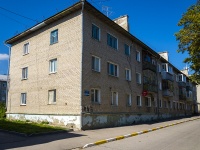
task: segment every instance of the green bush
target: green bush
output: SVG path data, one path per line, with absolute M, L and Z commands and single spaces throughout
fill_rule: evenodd
M 5 118 L 6 116 L 6 104 L 2 102 L 0 102 L 0 118 Z

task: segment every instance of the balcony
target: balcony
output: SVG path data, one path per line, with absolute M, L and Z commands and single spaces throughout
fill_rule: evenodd
M 164 89 L 162 93 L 164 97 L 172 97 L 173 96 L 173 92 L 168 89 L 165 89 L 165 91 Z
M 143 90 L 150 92 L 154 92 L 157 93 L 157 89 L 158 89 L 157 85 L 149 84 L 143 84 Z
M 167 72 L 163 72 L 161 73 L 162 77 L 163 80 L 167 80 L 174 81 L 174 79 L 173 75 Z
M 192 101 L 192 97 L 186 97 L 186 101 Z
M 179 94 L 179 99 L 182 100 L 186 100 L 186 94 Z
M 157 72 L 157 68 L 155 64 L 154 66 L 153 64 L 149 62 L 143 61 L 143 70 L 150 70 L 154 72 Z
M 192 83 L 190 82 L 186 82 L 186 91 L 192 91 L 193 90 L 192 87 Z
M 181 87 L 186 87 L 186 83 L 184 82 L 178 82 L 178 86 Z

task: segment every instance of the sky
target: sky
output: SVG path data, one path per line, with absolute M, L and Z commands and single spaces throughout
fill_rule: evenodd
M 180 70 L 187 66 L 183 62 L 184 58 L 186 58 L 188 54 L 177 53 L 178 46 L 178 42 L 174 34 L 182 28 L 177 26 L 178 23 L 182 16 L 187 10 L 190 6 L 196 3 L 196 0 L 88 0 L 91 4 L 103 13 L 106 13 L 105 8 L 107 8 L 109 17 L 110 19 L 114 19 L 120 16 L 124 15 L 128 15 L 129 17 L 130 33 L 135 36 L 150 47 L 157 52 L 168 51 L 169 55 L 169 60 L 174 66 Z M 79 1 L 79 0 L 22 0 L 3 0 L 0 4 L 0 27 L 0 74 L 7 74 L 8 70 L 8 65 L 9 51 L 8 47 L 4 43 L 6 40 L 22 32 L 49 17 L 67 8 L 73 4 Z

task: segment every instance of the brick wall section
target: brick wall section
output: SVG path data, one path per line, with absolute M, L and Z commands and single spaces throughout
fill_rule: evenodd
M 138 45 L 118 32 L 114 31 L 110 26 L 99 20 L 91 14 L 84 12 L 84 44 L 83 63 L 84 61 L 83 68 L 83 85 L 82 90 L 91 90 L 91 88 L 99 88 L 101 91 L 101 105 L 91 103 L 91 96 L 83 96 L 83 106 L 93 106 L 93 113 L 114 113 L 125 112 L 144 113 L 146 109 L 145 107 L 137 107 L 136 104 L 136 96 L 142 94 L 143 84 L 136 84 L 136 72 L 142 73 L 142 62 L 136 62 L 136 50 L 140 51 L 142 59 L 142 48 Z M 119 77 L 113 77 L 108 75 L 107 68 L 107 62 L 112 62 L 119 65 Z M 96 56 L 101 58 L 101 73 L 92 71 L 92 55 Z M 118 39 L 118 50 L 116 50 L 107 45 L 107 33 L 110 33 Z M 100 28 L 100 42 L 92 38 L 92 24 L 94 24 Z M 118 92 L 118 106 L 111 106 L 111 91 L 114 91 Z M 124 44 L 131 45 L 131 55 L 128 59 L 124 52 Z M 131 76 L 132 80 L 129 82 L 125 80 L 125 68 L 131 69 Z M 127 106 L 126 94 L 130 94 L 128 93 L 132 94 L 132 103 L 131 108 Z M 142 102 L 143 106 L 144 106 L 144 99 Z
M 81 41 L 82 37 L 81 18 L 81 13 L 79 10 L 78 12 L 71 14 L 60 20 L 55 22 L 48 26 L 37 31 L 25 38 L 19 41 L 12 46 L 11 56 L 10 71 L 10 86 L 8 103 L 8 113 L 15 113 L 38 114 L 80 114 L 81 86 L 81 52 L 82 48 Z M 55 105 L 48 105 L 48 90 L 52 89 L 57 89 L 57 101 Z M 57 73 L 53 74 L 49 74 L 49 60 L 53 59 L 57 57 Z M 50 32 L 58 28 L 58 43 L 50 45 Z M 27 102 L 26 106 L 20 106 L 20 97 L 22 92 L 27 92 Z M 21 80 L 22 72 L 22 67 L 28 67 L 28 80 Z M 23 45 L 29 41 L 29 54 L 23 56 Z

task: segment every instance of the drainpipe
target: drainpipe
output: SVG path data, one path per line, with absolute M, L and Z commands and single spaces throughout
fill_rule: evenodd
M 5 42 L 4 44 L 9 50 L 9 56 L 8 63 L 7 76 L 7 82 L 6 95 L 6 110 L 8 107 L 8 95 L 9 87 L 10 83 L 9 85 L 10 81 L 9 83 L 10 79 L 10 62 L 11 50 L 11 46 L 6 44 Z
M 160 105 L 159 100 L 159 81 L 157 80 L 157 94 L 158 92 L 157 97 L 157 109 L 158 121 L 160 118 L 160 114 L 159 109 Z M 157 73 L 157 79 L 160 79 L 159 78 L 159 73 Z M 157 62 L 160 60 L 161 56 L 160 56 L 158 60 L 157 58 Z M 161 78 L 162 80 L 162 77 Z
M 83 51 L 84 47 L 83 46 L 84 42 L 83 37 L 84 39 L 84 32 L 83 34 L 84 30 L 84 26 L 83 28 L 84 24 L 84 18 L 83 14 L 84 8 L 85 0 L 80 0 L 82 4 L 81 15 L 82 19 L 81 17 L 82 25 L 81 29 L 82 27 L 81 31 L 82 30 L 81 32 L 82 34 L 81 45 L 82 43 L 81 47 L 82 45 L 81 52 L 81 88 L 80 92 L 81 90 L 80 95 L 81 93 L 80 98 L 80 111 L 81 109 L 80 118 L 80 128 L 81 130 L 83 125 L 83 121 L 82 114 L 83 116 L 82 109 L 82 100 L 83 96 L 82 92 L 83 94 L 82 89 L 83 86 L 82 85 L 83 83 L 82 82 L 83 78 L 82 80 L 83 76 L 82 78 L 83 74 L 82 70 L 83 66 Z

